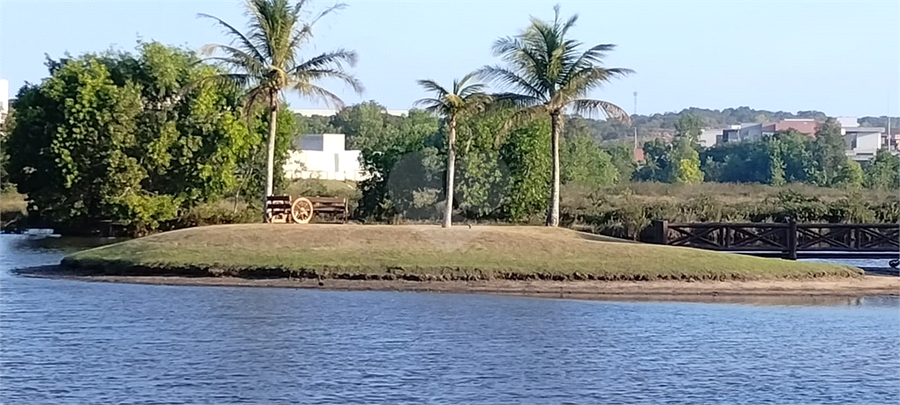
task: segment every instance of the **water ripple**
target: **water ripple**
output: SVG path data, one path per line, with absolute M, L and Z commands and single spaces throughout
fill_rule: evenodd
M 867 299 L 857 306 L 775 306 L 592 302 L 482 296 L 376 292 L 340 292 L 234 288 L 150 286 L 29 279 L 10 275 L 8 268 L 53 263 L 62 255 L 59 251 L 25 248 L 19 239 L 3 235 L 0 280 L 0 396 L 1 403 L 613 403 L 900 403 L 900 332 L 897 299 Z

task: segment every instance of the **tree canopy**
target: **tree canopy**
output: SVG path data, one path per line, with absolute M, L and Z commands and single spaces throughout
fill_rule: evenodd
M 481 76 L 494 82 L 507 91 L 494 95 L 498 101 L 508 103 L 519 108 L 512 121 L 532 120 L 543 115 L 551 119 L 551 179 L 546 226 L 559 226 L 560 176 L 560 138 L 564 123 L 564 110 L 570 108 L 577 113 L 601 112 L 609 117 L 627 122 L 631 119 L 622 108 L 608 101 L 587 98 L 592 91 L 615 78 L 632 73 L 631 69 L 602 67 L 602 61 L 607 53 L 616 47 L 611 44 L 598 44 L 583 50 L 583 43 L 566 36 L 578 20 L 577 14 L 565 20 L 561 19 L 559 4 L 554 9 L 554 17 L 551 22 L 533 18 L 529 26 L 519 35 L 497 39 L 493 46 L 494 56 L 500 56 L 505 65 L 485 66 L 479 70 Z
M 266 106 L 270 115 L 266 162 L 266 195 L 272 195 L 274 182 L 277 117 L 283 91 L 288 90 L 298 93 L 302 96 L 336 107 L 343 107 L 343 100 L 320 85 L 321 81 L 330 79 L 341 81 L 361 95 L 363 89 L 362 84 L 352 75 L 345 71 L 344 66 L 355 66 L 357 59 L 356 52 L 343 49 L 327 52 L 305 60 L 300 57 L 301 48 L 310 41 L 314 24 L 320 19 L 335 10 L 342 8 L 343 4 L 338 4 L 323 11 L 308 22 L 301 20 L 306 1 L 301 0 L 292 4 L 290 0 L 249 0 L 246 4 L 246 10 L 249 17 L 249 29 L 246 34 L 219 18 L 204 13 L 199 16 L 214 20 L 232 40 L 231 45 L 215 44 L 206 45 L 202 51 L 206 55 L 220 55 L 207 58 L 226 67 L 228 72 L 209 76 L 207 81 L 236 85 L 245 91 L 244 108 L 253 109 L 261 104 Z
M 17 120 L 9 135 L 10 158 L 8 167 L 10 178 L 29 199 L 29 213 L 49 221 L 74 225 L 99 220 L 119 221 L 138 229 L 149 229 L 176 217 L 179 211 L 205 201 L 213 201 L 238 186 L 236 172 L 261 142 L 261 134 L 249 130 L 245 118 L 251 121 L 250 129 L 258 126 L 258 117 L 243 115 L 239 92 L 235 88 L 218 86 L 208 81 L 185 90 L 188 84 L 222 73 L 215 67 L 204 63 L 191 51 L 149 42 L 138 44 L 137 53 L 109 52 L 47 61 L 50 76 L 39 84 L 27 85 L 20 90 L 13 106 Z

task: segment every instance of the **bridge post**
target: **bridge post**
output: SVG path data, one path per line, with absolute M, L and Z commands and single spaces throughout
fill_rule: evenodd
M 658 244 L 667 245 L 668 243 L 668 222 L 665 220 L 652 220 L 651 224 L 653 231 L 654 239 L 654 243 Z
M 792 260 L 797 260 L 798 256 L 798 231 L 797 222 L 792 218 L 788 219 L 787 238 L 787 259 Z

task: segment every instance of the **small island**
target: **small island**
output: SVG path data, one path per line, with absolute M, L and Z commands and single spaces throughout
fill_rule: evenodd
M 877 294 L 898 295 L 900 282 L 896 277 L 872 277 L 852 266 L 761 258 L 685 248 L 639 243 L 558 228 L 518 226 L 459 226 L 447 230 L 433 225 L 310 225 L 242 224 L 191 228 L 153 235 L 79 252 L 66 257 L 59 266 L 28 271 L 23 274 L 42 277 L 62 277 L 88 280 L 183 285 L 220 285 L 340 289 L 488 293 L 594 299 L 634 296 L 638 297 L 787 296 L 856 296 Z

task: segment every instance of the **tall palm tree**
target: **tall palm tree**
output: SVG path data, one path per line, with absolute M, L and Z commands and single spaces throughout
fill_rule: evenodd
M 629 68 L 605 68 L 600 65 L 606 52 L 614 49 L 615 45 L 607 44 L 594 45 L 581 53 L 582 43 L 566 37 L 568 30 L 574 26 L 578 16 L 574 15 L 564 22 L 560 18 L 560 7 L 556 5 L 554 21 L 548 22 L 532 17 L 530 26 L 517 36 L 498 39 L 493 46 L 494 56 L 501 56 L 506 66 L 486 66 L 478 70 L 479 76 L 492 81 L 511 92 L 496 94 L 495 100 L 510 102 L 521 108 L 513 117 L 517 120 L 549 115 L 551 119 L 552 159 L 552 183 L 546 225 L 556 227 L 559 223 L 559 201 L 560 179 L 559 140 L 562 130 L 565 108 L 572 107 L 575 113 L 600 111 L 608 117 L 622 119 L 629 123 L 630 117 L 623 109 L 610 102 L 585 98 L 591 91 L 600 87 L 613 78 L 633 73 Z
M 446 207 L 442 227 L 450 229 L 452 221 L 452 208 L 454 188 L 455 168 L 455 147 L 457 123 L 461 117 L 481 111 L 491 102 L 491 97 L 483 92 L 484 88 L 483 84 L 468 82 L 477 74 L 473 72 L 468 74 L 459 80 L 454 80 L 450 92 L 432 80 L 419 80 L 418 84 L 433 94 L 433 98 L 419 99 L 415 104 L 419 106 L 423 106 L 425 110 L 436 114 L 447 120 L 448 129 L 447 148 Z
M 269 131 L 267 148 L 266 195 L 272 195 L 277 112 L 285 90 L 292 90 L 304 97 L 320 101 L 336 108 L 344 107 L 339 96 L 315 84 L 324 79 L 336 79 L 345 83 L 358 93 L 362 93 L 363 87 L 355 77 L 344 70 L 344 65 L 355 66 L 357 56 L 354 51 L 342 49 L 321 54 L 305 60 L 299 56 L 301 48 L 311 39 L 313 25 L 324 16 L 343 7 L 342 3 L 322 11 L 308 22 L 300 21 L 306 0 L 300 0 L 293 4 L 291 0 L 246 0 L 246 13 L 249 18 L 248 30 L 246 34 L 219 18 L 206 14 L 199 14 L 200 17 L 212 19 L 224 28 L 231 41 L 231 45 L 211 44 L 203 47 L 202 53 L 206 55 L 217 55 L 206 59 L 222 63 L 230 72 L 212 78 L 239 85 L 245 89 L 245 106 L 248 111 L 262 102 L 270 110 Z

